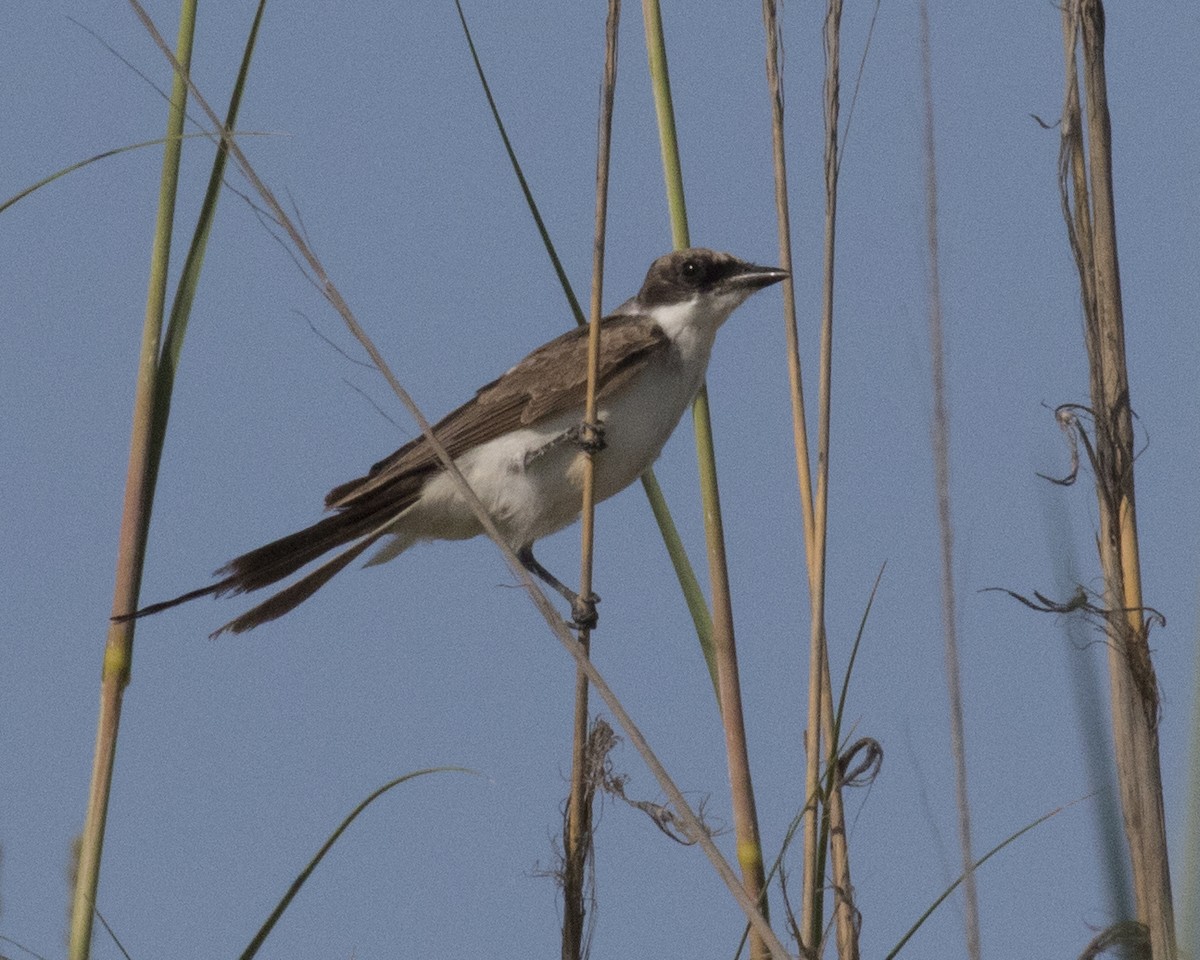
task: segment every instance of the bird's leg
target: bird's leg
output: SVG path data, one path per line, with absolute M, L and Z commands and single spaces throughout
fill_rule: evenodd
M 517 556 L 522 565 L 527 570 L 551 587 L 570 603 L 573 624 L 580 629 L 593 629 L 599 621 L 596 605 L 601 599 L 594 592 L 583 598 L 553 576 L 534 556 L 531 545 L 526 545 L 517 550 Z
M 578 425 L 570 427 L 540 446 L 526 453 L 522 464 L 526 469 L 534 462 L 565 443 L 573 443 L 586 452 L 595 454 L 605 449 L 603 420 L 592 423 L 584 420 Z

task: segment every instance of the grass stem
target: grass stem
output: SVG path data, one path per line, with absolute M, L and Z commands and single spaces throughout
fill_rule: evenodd
M 160 181 L 158 210 L 150 261 L 150 275 L 138 368 L 122 520 L 119 535 L 112 613 L 121 614 L 137 607 L 156 477 L 154 445 L 160 350 L 176 196 L 186 110 L 187 88 L 184 76 L 176 72 L 172 88 Z M 100 699 L 94 759 L 71 909 L 68 956 L 73 960 L 85 960 L 90 954 L 94 915 L 124 692 L 131 678 L 134 634 L 134 622 L 108 625 L 102 669 Z M 182 0 L 176 51 L 180 64 L 190 64 L 195 24 L 195 0 Z
M 713 648 L 717 669 L 718 696 L 725 736 L 737 850 L 745 890 L 768 918 L 765 890 L 765 873 L 748 752 L 737 660 L 731 597 L 707 388 L 703 385 L 692 407 L 710 573 Z M 658 120 L 665 181 L 674 245 L 678 250 L 690 246 L 682 178 L 662 20 L 657 0 L 642 0 L 650 74 Z M 757 960 L 767 955 L 767 944 L 756 932 L 751 939 L 751 956 Z

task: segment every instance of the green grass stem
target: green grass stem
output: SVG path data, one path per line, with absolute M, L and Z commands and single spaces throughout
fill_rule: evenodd
M 764 920 L 769 920 L 762 849 L 748 753 L 737 658 L 732 607 L 707 387 L 703 385 L 692 408 L 709 565 L 712 613 L 712 639 L 717 671 L 718 699 L 725 735 L 737 849 L 745 891 L 759 906 Z M 643 0 L 647 52 L 658 125 L 673 241 L 677 250 L 690 246 L 681 169 L 662 20 L 657 0 Z M 756 931 L 751 940 L 751 956 L 757 959 L 768 956 L 768 944 Z

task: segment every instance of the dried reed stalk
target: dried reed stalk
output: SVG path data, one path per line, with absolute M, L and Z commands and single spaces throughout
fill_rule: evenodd
M 1159 699 L 1142 596 L 1134 491 L 1134 442 L 1125 348 L 1112 178 L 1112 137 L 1104 56 L 1105 16 L 1101 0 L 1071 0 L 1062 10 L 1066 87 L 1061 134 L 1060 187 L 1069 240 L 1080 276 L 1094 431 L 1091 447 L 1099 516 L 1098 548 L 1105 584 L 1106 625 L 1112 718 L 1117 774 L 1132 868 L 1137 918 L 1147 929 L 1153 958 L 1171 960 L 1177 956 L 1163 803 L 1158 736 Z M 1080 99 L 1077 48 L 1082 51 L 1085 129 Z
M 561 957 L 565 960 L 581 960 L 586 950 L 587 863 L 592 854 L 592 798 L 595 792 L 589 781 L 588 679 L 582 668 L 577 666 L 573 723 L 572 769 L 564 849 L 563 889 L 564 901 Z M 606 28 L 606 50 L 598 136 L 595 215 L 588 360 L 588 385 L 582 436 L 593 443 L 600 439 L 597 433 L 596 394 L 599 366 L 606 217 L 613 108 L 615 94 L 620 0 L 609 0 Z M 588 443 L 585 457 L 581 520 L 581 571 L 579 597 L 592 597 L 595 499 L 593 446 Z M 579 641 L 585 657 L 590 655 L 590 629 L 580 629 Z

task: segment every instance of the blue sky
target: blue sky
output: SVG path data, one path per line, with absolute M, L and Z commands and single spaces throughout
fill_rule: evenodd
M 546 878 L 566 784 L 574 668 L 487 541 L 419 547 L 385 568 L 347 572 L 294 614 L 241 638 L 206 639 L 246 603 L 199 601 L 140 625 L 117 765 L 99 906 L 133 956 L 210 957 L 238 953 L 311 853 L 360 798 L 391 777 L 422 767 L 457 763 L 484 776 L 438 775 L 397 789 L 356 823 L 299 897 L 261 956 L 517 956 L 558 950 L 556 891 Z M 976 846 L 982 851 L 1046 811 L 1093 792 L 1075 713 L 1079 676 L 1104 688 L 1100 636 L 979 589 L 994 586 L 1068 596 L 1076 580 L 1097 587 L 1091 484 L 1051 488 L 1035 474 L 1066 472 L 1066 453 L 1048 407 L 1087 400 L 1080 311 L 1055 188 L 1058 136 L 1029 117 L 1056 118 L 1063 89 L 1059 16 L 1052 3 L 931 4 L 962 667 Z M 8 624 L 0 692 L 0 932 L 47 957 L 62 955 L 68 855 L 87 793 L 160 154 L 152 148 L 104 161 L 41 190 L 0 217 L 0 443 L 4 452 L 0 597 Z M 300 0 L 268 7 L 240 125 L 278 135 L 245 142 L 259 173 L 296 208 L 316 251 L 410 393 L 435 418 L 572 322 L 492 127 L 452 5 L 363 3 L 332 18 L 329 5 Z M 840 675 L 874 577 L 888 563 L 855 670 L 848 708 L 856 733 L 882 741 L 884 769 L 871 789 L 850 794 L 851 844 L 866 956 L 884 954 L 957 872 L 932 481 L 916 6 L 882 7 L 841 167 L 828 608 L 834 674 Z M 338 321 L 243 200 L 228 192 L 218 214 L 178 382 L 149 544 L 142 598 L 155 601 L 197 586 L 230 557 L 317 519 L 325 490 L 363 470 L 416 431 L 378 376 L 342 357 L 309 327 L 357 355 Z M 1146 445 L 1136 465 L 1146 598 L 1169 622 L 1152 636 L 1163 697 L 1162 761 L 1178 891 L 1196 664 L 1198 347 L 1200 128 L 1196 10 L 1176 0 L 1149 17 L 1112 5 L 1108 49 L 1119 236 L 1133 403 Z M 777 291 L 743 306 L 718 339 L 709 379 L 761 829 L 770 852 L 802 802 L 807 600 Z M 156 92 L 70 18 L 75 18 L 164 88 L 170 71 L 122 2 L 13 5 L 1 15 L 0 195 L 99 151 L 161 135 L 166 108 Z M 604 598 L 594 657 L 685 792 L 730 824 L 723 743 L 707 675 L 649 508 L 635 487 L 600 509 L 595 587 Z M 759 7 L 707 2 L 663 7 L 693 241 L 767 264 L 777 261 Z M 466 5 L 480 53 L 554 240 L 581 297 L 589 280 L 595 133 L 604 10 L 514 2 Z M 636 811 L 606 802 L 598 834 L 596 956 L 732 956 L 739 912 L 698 850 L 673 845 Z M 1075 956 L 1109 916 L 1090 801 L 1074 806 L 991 861 L 979 876 L 985 955 Z M 670 242 L 639 10 L 625 9 L 613 149 L 606 306 L 624 301 Z M 802 357 L 815 373 L 820 263 L 820 9 L 792 2 L 783 21 L 793 224 Z M 253 4 L 202 5 L 192 74 L 214 103 L 225 104 Z M 704 568 L 691 429 L 679 430 L 656 469 L 695 563 Z M 910 958 L 961 951 L 961 905 L 951 900 L 906 949 Z M 193 221 L 212 148 L 188 143 L 179 222 Z M 843 59 L 847 100 L 873 9 L 847 10 Z M 613 758 L 633 797 L 661 798 L 635 751 L 624 745 Z M 574 575 L 579 541 L 574 527 L 541 546 L 544 563 Z M 166 36 L 175 36 L 173 4 L 148 5 Z

